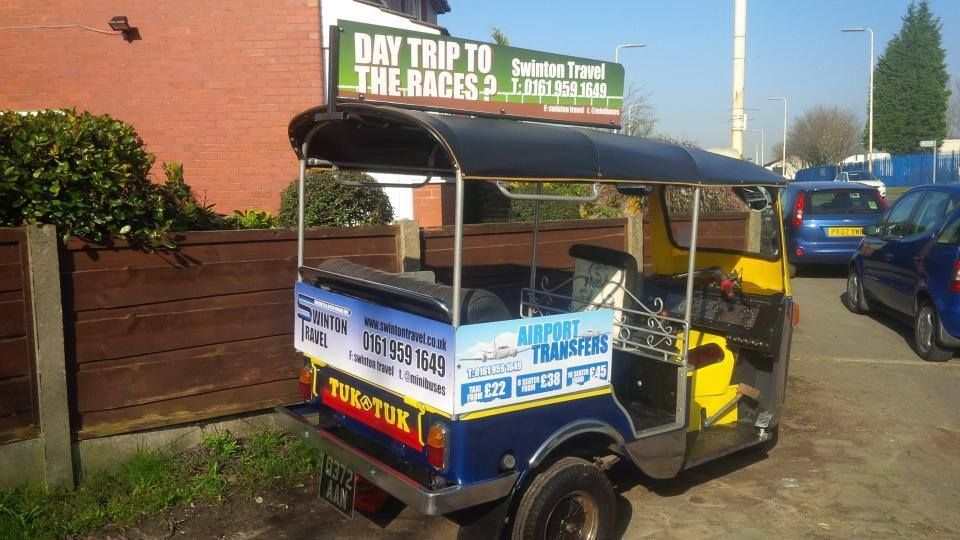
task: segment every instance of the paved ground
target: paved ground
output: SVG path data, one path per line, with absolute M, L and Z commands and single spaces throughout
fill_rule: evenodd
M 794 289 L 801 307 L 801 322 L 794 338 L 787 407 L 779 445 L 766 457 L 748 452 L 688 471 L 678 479 L 659 483 L 630 474 L 618 474 L 622 538 L 698 538 L 710 535 L 740 538 L 827 538 L 960 537 L 960 422 L 956 414 L 960 400 L 960 358 L 941 364 L 926 364 L 913 354 L 897 322 L 886 317 L 855 316 L 842 307 L 840 296 L 846 283 L 843 275 L 821 274 L 794 279 Z M 360 516 L 347 524 L 315 499 L 315 486 L 309 483 L 297 492 L 265 493 L 263 504 L 237 500 L 226 506 L 172 517 L 177 537 L 276 538 L 452 538 L 455 527 L 443 518 L 425 518 L 405 509 L 376 523 Z M 142 528 L 152 538 L 166 527 L 149 523 Z M 129 530 L 125 536 L 135 538 L 139 530 Z

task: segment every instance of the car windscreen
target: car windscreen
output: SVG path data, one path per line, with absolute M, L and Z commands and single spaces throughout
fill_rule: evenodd
M 884 211 L 885 207 L 876 188 L 867 190 L 820 190 L 805 193 L 806 200 L 804 211 L 806 215 L 853 214 L 879 214 Z
M 868 172 L 849 172 L 848 175 L 849 180 L 853 181 L 866 180 L 877 180 L 874 176 Z

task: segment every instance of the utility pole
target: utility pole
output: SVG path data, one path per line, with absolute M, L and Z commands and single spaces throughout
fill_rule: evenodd
M 747 0 L 734 0 L 734 41 L 733 64 L 733 100 L 731 130 L 731 147 L 742 159 L 745 124 L 744 111 L 745 52 L 746 38 L 746 8 Z
M 840 30 L 843 32 L 868 32 L 870 37 L 869 60 L 869 84 L 868 113 L 868 143 L 867 154 L 868 172 L 873 174 L 873 118 L 874 86 L 874 34 L 872 29 L 868 27 L 861 27 L 857 28 L 847 28 Z
M 781 173 L 786 179 L 786 168 L 787 164 L 786 160 L 787 154 L 786 150 L 787 138 L 787 97 L 771 97 L 767 100 L 774 101 L 783 101 L 783 139 L 782 150 Z

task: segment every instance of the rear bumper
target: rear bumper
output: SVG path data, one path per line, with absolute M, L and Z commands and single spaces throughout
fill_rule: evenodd
M 350 445 L 326 430 L 310 423 L 306 415 L 316 411 L 309 405 L 275 407 L 276 421 L 280 427 L 302 439 L 354 470 L 358 474 L 422 514 L 431 515 L 445 514 L 503 498 L 512 491 L 519 477 L 519 473 L 514 472 L 481 482 L 468 485 L 456 485 L 434 490 L 426 487 L 379 460 Z
M 856 238 L 856 242 L 811 242 L 795 239 L 791 243 L 788 253 L 788 262 L 795 264 L 846 264 L 857 251 L 861 238 Z M 804 252 L 803 256 L 796 253 L 797 248 L 802 248 Z

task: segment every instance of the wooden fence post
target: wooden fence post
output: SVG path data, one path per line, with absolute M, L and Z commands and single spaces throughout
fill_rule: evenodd
M 395 224 L 399 227 L 398 248 L 399 272 L 413 272 L 421 270 L 421 254 L 420 229 L 417 221 L 409 219 L 396 220 Z
M 26 232 L 29 260 L 29 272 L 38 385 L 39 412 L 45 480 L 47 487 L 74 487 L 74 471 L 70 424 L 70 413 L 66 374 L 62 306 L 58 252 L 58 241 L 56 228 L 51 225 L 39 226 L 26 226 Z
M 632 255 L 637 261 L 639 271 L 643 271 L 643 219 L 642 215 L 632 215 L 627 217 L 625 225 L 626 229 L 625 231 L 626 251 Z

